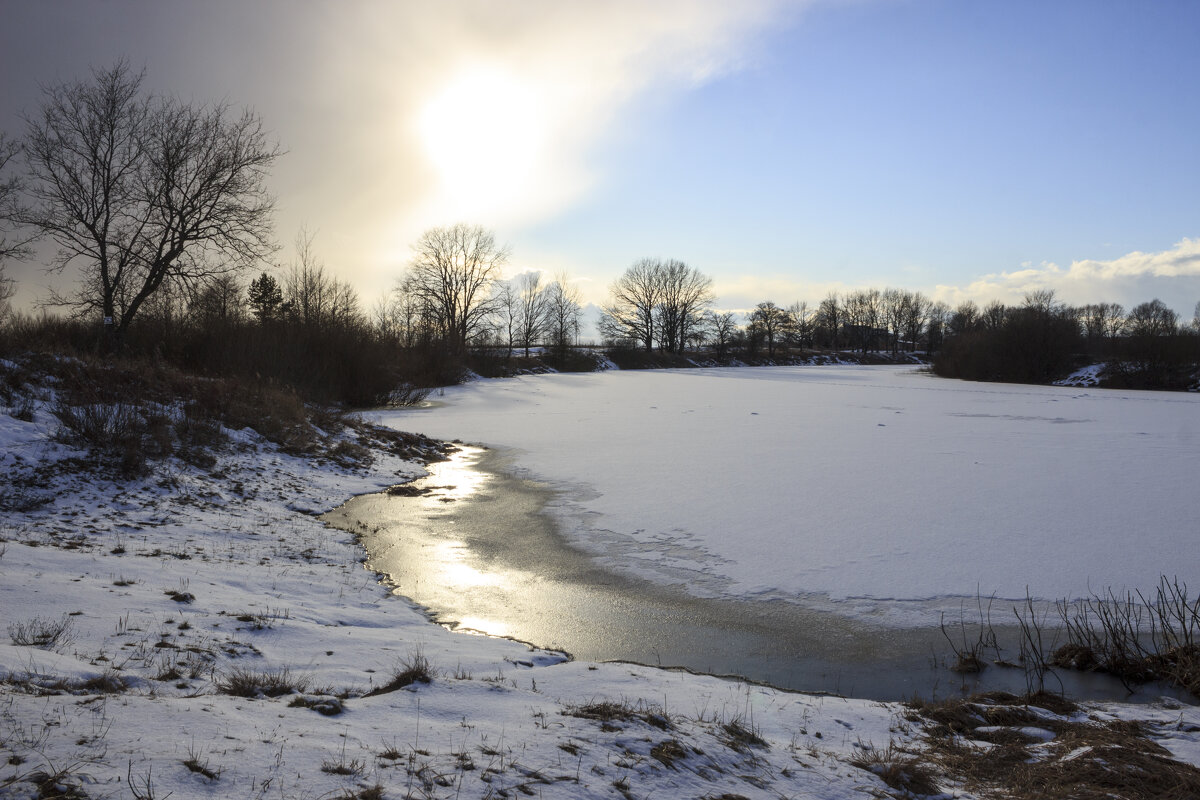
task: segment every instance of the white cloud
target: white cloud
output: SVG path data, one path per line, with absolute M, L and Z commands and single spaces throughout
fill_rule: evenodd
M 1103 301 L 1123 303 L 1126 307 L 1157 297 L 1188 317 L 1200 295 L 1200 239 L 1184 238 L 1170 249 L 1151 253 L 1136 251 L 1108 261 L 1091 259 L 1075 261 L 1065 268 L 1049 262 L 1037 266 L 1021 265 L 1022 269 L 986 275 L 964 286 L 938 285 L 932 295 L 952 305 L 968 300 L 979 302 L 998 300 L 1009 304 L 1020 303 L 1028 292 L 1052 289 L 1061 300 L 1076 305 Z

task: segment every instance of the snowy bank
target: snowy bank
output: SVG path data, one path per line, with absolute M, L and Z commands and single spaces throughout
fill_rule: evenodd
M 483 798 L 533 796 L 572 798 L 695 797 L 878 797 L 923 780 L 958 797 L 978 797 L 983 790 L 944 765 L 931 730 L 946 725 L 905 706 L 783 692 L 732 681 L 628 665 L 572 662 L 510 641 L 447 633 L 362 567 L 364 555 L 355 538 L 326 527 L 312 516 L 352 496 L 419 475 L 421 465 L 376 448 L 370 466 L 339 465 L 285 453 L 250 430 L 226 431 L 234 443 L 205 468 L 172 457 L 155 463 L 141 478 L 114 480 L 97 471 L 91 454 L 56 442 L 48 390 L 27 386 L 28 421 L 0 414 L 6 506 L 0 536 L 0 605 L 9 638 L 0 648 L 0 795 L 7 797 Z M 1070 746 L 1082 730 L 1148 743 L 1162 764 L 1200 763 L 1200 710 L 1166 702 L 1157 706 L 1094 705 L 1078 710 L 1015 706 L 1002 720 L 989 706 L 958 714 L 983 721 L 950 736 L 983 755 L 1001 739 L 996 728 L 1039 729 L 1031 754 L 1049 763 L 1061 759 L 1092 763 Z M 1122 719 L 1144 719 L 1144 738 L 1115 724 Z

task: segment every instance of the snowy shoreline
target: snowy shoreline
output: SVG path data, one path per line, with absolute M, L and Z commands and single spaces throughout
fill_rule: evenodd
M 228 432 L 234 443 L 207 469 L 168 458 L 142 478 L 113 482 L 92 471 L 48 466 L 88 456 L 54 441 L 55 420 L 41 402 L 28 422 L 0 415 L 3 469 L 10 482 L 18 473 L 36 476 L 30 507 L 5 512 L 0 543 L 0 605 L 10 640 L 0 646 L 0 794 L 31 799 L 47 786 L 69 787 L 76 797 L 488 797 L 534 795 L 550 797 L 870 797 L 889 790 L 873 765 L 926 753 L 926 728 L 903 705 L 778 691 L 741 682 L 637 666 L 573 661 L 504 640 L 447 632 L 405 600 L 393 597 L 363 565 L 364 554 L 355 539 L 296 509 L 330 509 L 356 494 L 380 489 L 420 473 L 420 465 L 375 449 L 371 467 L 351 468 L 285 454 L 248 430 Z M 1186 762 L 1200 764 L 1200 708 L 1168 701 L 1157 705 L 1091 704 L 1054 724 L 1145 719 L 1155 741 Z M 419 660 L 430 664 L 431 679 L 370 696 Z M 268 677 L 288 691 L 244 697 L 227 693 L 236 682 Z M 59 628 L 56 641 L 18 644 L 16 635 Z M 938 782 L 956 797 L 977 796 L 949 774 Z

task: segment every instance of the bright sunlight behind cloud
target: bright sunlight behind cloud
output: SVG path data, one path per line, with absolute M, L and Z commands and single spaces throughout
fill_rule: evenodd
M 330 93 L 354 84 L 358 95 L 378 98 L 378 103 L 345 137 L 354 144 L 338 157 L 354 159 L 344 175 L 373 175 L 366 191 L 357 183 L 352 213 L 374 215 L 378 224 L 355 226 L 384 232 L 367 264 L 389 270 L 407 259 L 409 245 L 425 227 L 465 220 L 503 230 L 542 221 L 581 199 L 599 178 L 601 151 L 610 137 L 626 135 L 640 120 L 632 107 L 652 92 L 691 87 L 746 65 L 750 41 L 789 4 L 766 0 L 734 4 L 719 2 L 655 2 L 565 3 L 545 0 L 518 4 L 476 2 L 399 7 L 373 2 L 371 31 L 341 31 L 330 40 L 344 42 L 326 79 Z M 391 52 L 387 64 L 379 64 L 382 52 Z M 378 164 L 379 151 L 392 156 Z M 403 35 L 420 29 L 421 37 Z

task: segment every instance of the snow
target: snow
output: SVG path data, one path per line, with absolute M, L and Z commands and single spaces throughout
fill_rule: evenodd
M 887 615 L 894 624 L 930 624 L 929 608 L 959 608 L 960 598 L 995 595 L 1002 599 L 1077 597 L 1107 589 L 1152 589 L 1164 573 L 1195 585 L 1200 577 L 1200 552 L 1195 547 L 1196 453 L 1200 447 L 1200 396 L 946 381 L 905 366 L 838 366 L 607 372 L 480 381 L 445 391 L 433 407 L 379 415 L 390 426 L 512 450 L 518 473 L 558 489 L 554 510 L 569 537 L 616 568 L 705 595 L 771 596 L 833 602 L 842 613 Z
M 421 473 L 421 466 L 377 451 L 371 466 L 350 469 L 287 455 L 248 431 L 228 432 L 234 441 L 210 471 L 168 459 L 143 479 L 121 481 L 67 468 L 65 459 L 90 457 L 54 441 L 55 424 L 43 392 L 32 423 L 0 414 L 0 473 L 7 512 L 0 519 L 0 618 L 9 634 L 0 651 L 0 797 L 35 798 L 43 778 L 86 797 L 368 797 L 376 785 L 384 798 L 550 797 L 575 798 L 720 796 L 854 798 L 881 797 L 887 789 L 874 773 L 849 763 L 872 748 L 922 748 L 921 733 L 900 705 L 786 692 L 729 680 L 625 664 L 576 662 L 513 642 L 453 633 L 430 623 L 418 608 L 391 594 L 361 565 L 365 555 L 354 537 L 325 526 L 311 514 Z M 615 420 L 624 404 L 672 382 L 653 375 L 616 385 L 585 375 L 577 385 L 557 378 L 493 383 L 445 394 L 450 406 L 411 420 L 449 417 L 489 393 L 513 413 L 538 397 L 546 414 L 586 421 L 604 405 Z M 1200 764 L 1200 708 L 1166 700 L 1155 706 L 1091 704 L 1089 713 L 1109 718 L 1150 720 L 1157 739 L 1179 757 Z M 280 675 L 304 684 L 299 693 L 245 699 L 218 690 L 239 672 Z M 365 697 L 419 657 L 432 664 L 433 681 Z M 781 373 L 762 372 L 764 393 L 750 410 L 778 421 L 784 414 Z M 876 384 L 909 377 L 848 371 L 842 380 L 881 397 L 896 394 Z M 753 483 L 732 474 L 737 452 L 709 453 L 715 469 L 748 492 Z M 21 630 L 62 627 L 58 642 L 40 647 L 19 642 Z M 622 713 L 611 721 L 588 718 L 587 709 L 605 702 Z M 532 436 L 525 469 L 547 469 Z M 751 730 L 762 743 L 746 745 L 732 738 L 730 729 Z M 697 515 L 674 503 L 690 539 Z M 328 717 L 309 706 L 337 707 L 330 697 L 339 695 L 344 712 Z M 689 402 L 702 412 L 700 386 L 720 379 L 693 383 Z M 619 463 L 617 448 L 596 449 L 602 463 Z M 667 393 L 654 399 L 663 411 L 682 404 Z M 583 403 L 578 386 L 596 386 L 594 402 Z M 16 475 L 39 475 L 33 485 L 17 485 Z M 755 431 L 755 420 L 742 420 L 741 432 Z M 663 420 L 664 432 L 687 430 Z M 864 408 L 849 415 L 874 419 Z

